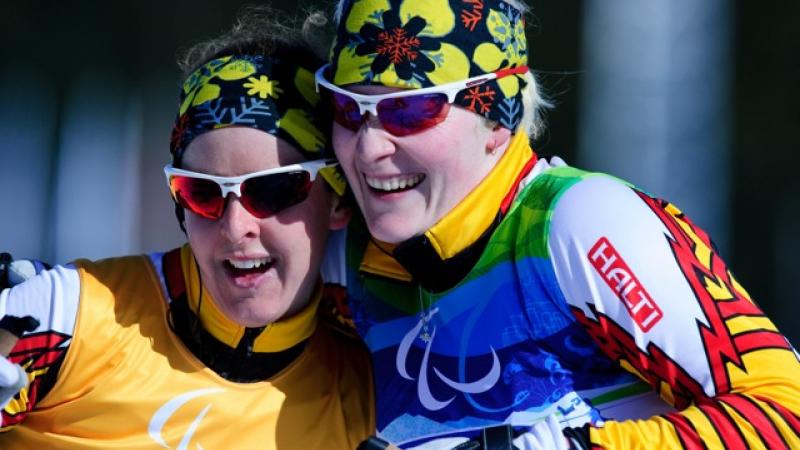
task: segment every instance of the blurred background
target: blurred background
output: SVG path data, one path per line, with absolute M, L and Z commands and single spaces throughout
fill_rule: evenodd
M 718 0 L 535 0 L 529 25 L 531 64 L 556 108 L 547 114 L 548 130 L 534 145 L 541 155 L 560 155 L 573 166 L 615 174 L 677 205 L 713 237 L 721 253 L 744 286 L 794 344 L 800 343 L 800 267 L 796 255 L 800 254 L 800 179 L 793 173 L 800 164 L 797 130 L 800 123 L 800 2 L 789 0 L 766 2 Z M 169 160 L 168 139 L 177 104 L 179 73 L 174 61 L 183 48 L 224 31 L 245 2 L 222 0 L 107 2 L 33 0 L 6 4 L 0 19 L 0 218 L 0 251 L 55 262 L 168 249 L 184 241 L 174 218 L 161 168 Z M 311 7 L 332 10 L 331 2 L 271 0 L 270 5 L 299 15 Z

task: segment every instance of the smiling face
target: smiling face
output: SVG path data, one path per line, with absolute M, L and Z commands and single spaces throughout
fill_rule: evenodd
M 348 217 L 347 209 L 338 207 L 338 199 L 324 184 L 324 180 L 317 176 L 307 200 L 260 220 L 247 211 L 233 194 L 229 194 L 223 216 L 217 220 L 206 219 L 187 210 L 185 224 L 188 238 L 202 275 L 203 284 L 221 311 L 234 322 L 247 327 L 260 327 L 296 313 L 308 303 L 317 279 L 329 230 L 345 227 Z M 305 161 L 300 153 L 283 141 L 260 130 L 241 127 L 228 127 L 204 133 L 193 140 L 184 153 L 182 167 L 192 171 L 221 176 L 235 176 Z
M 378 120 L 372 117 L 356 132 L 335 123 L 333 129 L 333 143 L 336 154 L 373 236 L 385 242 L 398 243 L 423 233 L 434 225 L 468 195 L 492 169 L 502 154 L 511 132 L 504 128 L 490 128 L 480 116 L 464 109 L 452 106 L 446 120 L 433 127 L 412 135 L 397 137 L 385 131 Z M 379 94 L 398 90 L 379 86 L 353 86 L 351 91 L 368 94 Z

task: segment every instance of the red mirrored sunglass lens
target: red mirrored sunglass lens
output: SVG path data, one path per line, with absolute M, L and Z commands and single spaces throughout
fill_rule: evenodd
M 445 120 L 449 111 L 450 106 L 447 96 L 442 93 L 430 93 L 432 94 L 411 95 L 381 100 L 377 105 L 378 117 L 384 129 L 395 136 L 404 136 L 420 132 Z M 359 131 L 366 118 L 366 114 L 359 113 L 359 107 L 355 100 L 344 94 L 331 91 L 330 98 L 333 108 L 335 122 L 352 131 Z
M 304 201 L 308 196 L 313 184 L 309 172 L 305 171 L 296 171 L 251 178 L 245 181 L 242 187 L 242 203 L 248 211 L 258 218 L 264 218 Z
M 221 191 L 218 185 L 213 181 L 197 178 L 176 175 L 170 178 L 170 188 L 173 196 L 181 206 L 203 217 L 211 219 L 218 219 L 223 213 L 225 200 L 221 195 Z
M 397 136 L 403 136 L 413 134 L 434 126 L 446 119 L 450 106 L 447 96 L 441 93 L 434 93 L 430 94 L 412 95 L 387 99 L 380 101 L 377 106 L 378 116 L 383 127 L 390 133 Z
M 303 170 L 290 172 L 266 175 L 250 178 L 244 181 L 241 187 L 241 203 L 252 215 L 258 218 L 265 218 L 301 202 L 306 199 L 313 185 L 310 173 Z M 200 178 L 176 175 L 170 178 L 170 188 L 173 196 L 180 205 L 196 214 L 209 219 L 219 219 L 224 213 L 226 201 L 218 184 L 213 181 Z
M 335 122 L 352 131 L 357 131 L 363 123 L 366 114 L 360 114 L 358 105 L 353 99 L 346 95 L 339 93 L 331 92 L 330 99 L 333 106 L 334 118 Z

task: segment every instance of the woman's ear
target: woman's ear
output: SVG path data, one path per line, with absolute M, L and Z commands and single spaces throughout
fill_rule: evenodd
M 509 141 L 511 136 L 511 130 L 498 124 L 494 126 L 486 143 L 486 148 L 487 152 L 492 154 L 496 153 L 499 149 L 504 148 Z
M 343 198 L 336 194 L 332 194 L 329 229 L 332 230 L 339 230 L 344 228 L 347 226 L 352 215 L 352 209 Z

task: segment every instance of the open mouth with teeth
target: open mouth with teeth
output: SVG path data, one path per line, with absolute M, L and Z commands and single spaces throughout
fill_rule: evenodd
M 253 276 L 263 274 L 273 267 L 274 263 L 273 258 L 260 258 L 244 260 L 236 260 L 226 259 L 223 264 L 230 275 L 231 274 L 234 278 Z
M 412 189 L 419 185 L 425 178 L 425 174 L 411 174 L 386 178 L 377 178 L 365 176 L 366 183 L 371 190 L 381 193 L 391 193 L 400 192 Z

